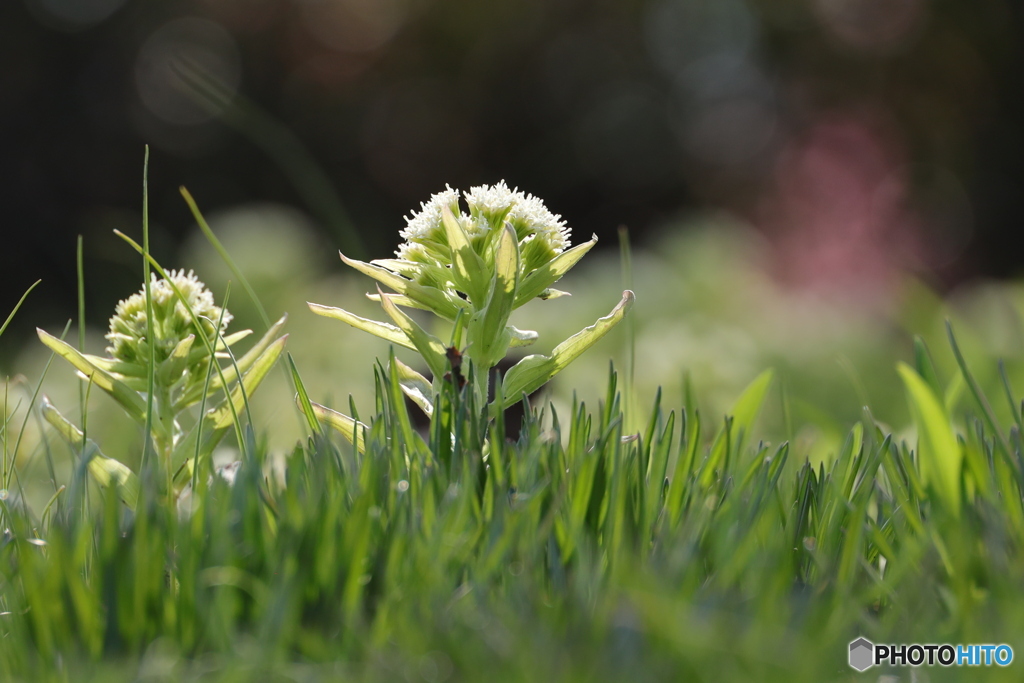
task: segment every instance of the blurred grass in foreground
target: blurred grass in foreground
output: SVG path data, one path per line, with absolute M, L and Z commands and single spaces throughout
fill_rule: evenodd
M 302 428 L 283 377 L 253 402 L 254 421 L 234 483 L 203 476 L 185 510 L 161 505 L 144 475 L 142 501 L 134 514 L 85 480 L 85 468 L 30 421 L 19 452 L 13 452 L 29 397 L 11 402 L 3 437 L 31 496 L 12 485 L 0 503 L 4 533 L 0 546 L 0 678 L 14 680 L 480 680 L 875 680 L 877 670 L 858 677 L 846 666 L 847 642 L 862 635 L 876 642 L 1005 642 L 1024 653 L 1024 448 L 1021 443 L 1019 312 L 1021 299 L 1017 286 L 973 290 L 944 304 L 917 285 L 904 286 L 901 304 L 880 310 L 843 309 L 806 298 L 795 308 L 756 266 L 759 256 L 748 237 L 719 227 L 634 258 L 637 349 L 633 381 L 607 374 L 607 356 L 621 354 L 630 341 L 618 332 L 563 375 L 550 404 L 536 400 L 515 443 L 494 438 L 487 463 L 480 458 L 486 433 L 478 412 L 450 390 L 455 446 L 409 432 L 406 405 L 388 371 L 365 360 L 387 352 L 293 314 L 291 349 L 312 397 L 340 408 L 349 392 L 371 428 L 365 457 Z M 597 263 L 566 283 L 575 294 L 570 317 L 557 299 L 529 310 L 543 343 L 577 327 L 622 286 L 610 264 Z M 301 310 L 309 291 L 328 287 L 311 267 L 253 278 L 272 314 Z M 90 434 L 113 456 L 131 463 L 140 442 L 112 415 L 90 420 Z M 970 670 L 971 680 L 1019 680 L 1017 665 Z M 955 358 L 941 324 L 951 316 L 971 372 Z M 929 680 L 961 680 L 964 670 L 933 668 Z M 216 289 L 215 267 L 196 256 L 196 267 Z M 357 301 L 366 283 L 345 280 L 339 286 Z M 52 389 L 77 394 L 77 387 L 58 377 Z M 994 357 L 1006 356 L 1006 385 Z M 916 355 L 910 331 L 923 335 Z

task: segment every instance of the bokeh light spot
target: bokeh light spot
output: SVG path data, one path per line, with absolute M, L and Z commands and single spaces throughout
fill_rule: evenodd
M 237 45 L 231 35 L 217 23 L 197 18 L 185 18 L 168 22 L 151 35 L 140 50 L 136 65 L 136 82 L 139 95 L 146 108 L 164 122 L 179 125 L 192 125 L 207 122 L 237 89 L 241 78 L 241 61 Z M 202 74 L 204 78 L 216 83 L 223 96 L 213 100 L 208 98 L 202 99 L 183 78 L 182 73 Z
M 349 52 L 367 52 L 382 47 L 395 35 L 404 22 L 408 10 L 406 0 L 304 0 L 303 22 L 306 30 L 317 40 L 327 47 L 335 50 Z
M 27 4 L 30 11 L 43 24 L 51 28 L 72 32 L 82 30 L 96 25 L 107 19 L 124 4 L 124 0 L 30 0 Z
M 820 21 L 839 41 L 855 49 L 866 52 L 891 52 L 905 46 L 925 19 L 925 0 L 815 0 L 814 6 Z

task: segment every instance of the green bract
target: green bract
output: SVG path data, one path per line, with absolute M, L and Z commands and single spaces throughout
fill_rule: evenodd
M 160 279 L 154 272 L 151 277 L 150 291 L 154 310 L 156 363 L 164 362 L 173 354 L 176 347 L 198 333 L 212 341 L 227 328 L 233 317 L 229 312 L 215 305 L 212 294 L 192 271 L 172 270 L 168 272 L 168 280 Z M 148 339 L 146 292 L 144 287 L 141 291 L 119 302 L 109 323 L 109 331 L 105 338 L 112 343 L 107 350 L 113 358 L 131 364 L 147 365 L 152 349 Z M 175 290 L 181 292 L 182 300 L 178 299 Z
M 470 363 L 475 406 L 488 403 L 490 372 L 513 346 L 528 346 L 538 340 L 537 332 L 517 329 L 508 323 L 513 310 L 534 299 L 547 299 L 566 294 L 551 287 L 596 244 L 596 238 L 570 248 L 570 229 L 536 197 L 509 188 L 502 182 L 492 186 L 478 186 L 461 195 L 468 210 L 463 210 L 459 192 L 450 188 L 433 196 L 409 217 L 401 235 L 405 240 L 393 258 L 361 262 L 341 255 L 343 262 L 378 281 L 393 292 L 378 291 L 369 297 L 380 302 L 390 322 L 371 321 L 340 308 L 309 303 L 312 312 L 339 320 L 391 342 L 418 351 L 433 376 L 432 382 L 407 367 L 401 373 L 403 390 L 429 414 L 446 373 L 461 374 L 451 360 L 465 357 Z M 539 388 L 619 322 L 633 302 L 633 293 L 627 290 L 610 314 L 555 347 L 550 355 L 528 355 L 509 371 L 490 406 L 492 415 Z M 449 345 L 429 333 L 403 311 L 402 307 L 424 309 L 453 324 Z M 353 421 L 343 415 L 322 412 L 330 424 L 346 424 L 342 432 L 351 438 Z M 432 396 L 425 396 L 424 387 L 430 387 Z
M 232 425 L 247 396 L 255 390 L 283 350 L 286 336 L 276 337 L 287 318 L 283 317 L 245 354 L 236 358 L 229 348 L 252 333 L 250 329 L 225 336 L 231 313 L 215 304 L 212 294 L 193 272 L 171 271 L 162 279 L 154 273 L 147 288 L 118 303 L 107 334 L 109 357 L 100 357 L 82 353 L 69 344 L 41 330 L 36 330 L 42 342 L 78 369 L 80 376 L 112 397 L 137 423 L 148 426 L 156 451 L 168 470 L 178 468 L 172 487 L 178 491 L 188 482 L 197 457 L 207 457 Z M 116 481 L 126 502 L 133 506 L 139 488 L 136 476 L 124 464 L 105 456 L 45 398 L 42 414 L 69 443 L 87 453 L 89 470 L 103 486 Z M 179 419 L 189 407 L 202 402 L 208 410 L 187 429 Z M 152 415 L 149 409 L 150 376 L 152 371 Z M 151 306 L 152 322 L 146 314 Z M 215 402 L 218 392 L 226 394 Z

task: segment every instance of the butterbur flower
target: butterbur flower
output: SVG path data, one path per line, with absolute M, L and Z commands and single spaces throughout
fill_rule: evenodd
M 223 334 L 233 317 L 229 312 L 215 305 L 213 295 L 191 270 L 187 274 L 182 270 L 169 270 L 168 277 L 172 284 L 152 273 L 150 288 L 154 316 L 155 362 L 159 364 L 167 360 L 178 346 L 187 340 L 201 335 L 213 343 L 219 334 Z M 119 302 L 109 323 L 109 331 L 105 338 L 112 344 L 106 349 L 111 357 L 122 362 L 147 366 L 154 344 L 148 333 L 146 293 L 144 288 L 128 298 Z M 175 292 L 175 286 L 188 304 L 187 309 Z M 196 317 L 195 322 L 189 312 L 189 307 Z
M 474 371 L 471 389 L 478 407 L 489 403 L 491 371 L 512 347 L 531 346 L 538 338 L 537 332 L 520 330 L 508 323 L 513 310 L 536 298 L 547 299 L 564 294 L 550 288 L 594 246 L 597 237 L 571 248 L 570 231 L 560 216 L 551 212 L 540 199 L 501 183 L 474 187 L 463 194 L 449 187 L 427 200 L 407 220 L 395 258 L 361 262 L 341 255 L 342 261 L 394 291 L 369 294 L 380 303 L 391 322 L 368 320 L 343 309 L 309 303 L 311 310 L 418 352 L 433 375 L 432 381 L 399 362 L 394 370 L 404 392 L 430 416 L 443 382 L 463 378 L 463 358 Z M 540 387 L 621 320 L 634 299 L 628 290 L 610 314 L 556 346 L 550 355 L 528 355 L 506 373 L 496 398 L 488 406 L 493 415 Z M 453 324 L 448 344 L 421 327 L 400 307 L 409 307 L 430 311 Z M 354 419 L 321 406 L 313 405 L 322 419 L 353 441 L 358 430 Z
M 570 230 L 560 216 L 551 212 L 539 198 L 508 187 L 503 180 L 496 184 L 473 187 L 462 196 L 469 213 L 461 209 L 459 192 L 450 188 L 434 195 L 407 219 L 407 226 L 400 233 L 405 241 L 396 251 L 397 261 L 375 261 L 422 284 L 467 294 L 451 274 L 452 252 L 444 216 L 449 215 L 465 235 L 470 246 L 485 267 L 493 264 L 497 239 L 506 224 L 514 231 L 520 254 L 518 278 L 522 279 L 550 262 L 569 247 Z
M 226 335 L 231 313 L 216 304 L 211 291 L 191 272 L 171 270 L 164 279 L 153 274 L 148 288 L 153 320 L 149 320 L 146 288 L 119 302 L 109 324 L 107 358 L 86 354 L 42 330 L 37 330 L 41 341 L 78 370 L 80 376 L 113 398 L 134 421 L 149 427 L 157 455 L 166 463 L 181 463 L 168 485 L 177 495 L 189 481 L 197 458 L 208 458 L 283 350 L 286 336 L 277 336 L 286 319 L 282 317 L 246 354 L 235 357 L 229 349 L 251 333 L 250 329 Z M 132 507 L 138 492 L 138 478 L 127 466 L 96 451 L 89 463 L 89 470 L 101 485 L 119 484 L 124 500 Z M 43 415 L 74 448 L 82 448 L 86 436 L 48 401 L 43 400 Z M 206 400 L 206 411 L 188 424 L 178 420 L 189 408 Z

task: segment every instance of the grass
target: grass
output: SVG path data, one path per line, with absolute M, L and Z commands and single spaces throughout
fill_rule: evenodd
M 957 365 L 953 372 L 937 370 L 928 347 L 918 341 L 912 364 L 901 365 L 889 392 L 906 396 L 913 424 L 894 431 L 866 408 L 835 451 L 819 458 L 762 427 L 757 417 L 768 408 L 784 416 L 788 435 L 796 396 L 769 370 L 752 379 L 726 416 L 701 415 L 688 381 L 682 406 L 662 405 L 661 395 L 637 398 L 630 378 L 609 370 L 604 398 L 595 404 L 527 405 L 519 430 L 507 428 L 502 411 L 491 421 L 473 393 L 443 381 L 430 429 L 417 429 L 392 358 L 373 369 L 374 408 L 351 416 L 368 426 L 355 449 L 319 423 L 299 372 L 302 358 L 282 364 L 296 392 L 306 437 L 286 454 L 270 453 L 265 440 L 279 425 L 251 423 L 247 398 L 234 418 L 235 447 L 243 459 L 233 477 L 215 472 L 209 458 L 198 461 L 190 496 L 171 504 L 156 452 L 139 471 L 138 503 L 130 510 L 114 488 L 100 489 L 87 474 L 95 450 L 42 442 L 55 493 L 40 510 L 29 505 L 11 461 L 22 433 L 4 422 L 4 488 L 0 500 L 0 680 L 9 681 L 531 681 L 805 681 L 910 680 L 910 669 L 855 671 L 847 666 L 847 643 L 861 635 L 877 643 L 1005 643 L 1024 653 L 1024 411 L 1004 371 L 1000 396 L 987 396 L 949 328 L 948 342 Z M 927 669 L 928 680 L 1020 680 L 1018 662 L 1006 668 Z M 201 218 L 204 231 L 250 293 L 251 288 Z M 54 459 L 72 462 L 66 483 L 57 487 Z M 994 399 L 1009 406 L 1008 422 L 991 406 Z
M 954 445 L 964 458 L 955 493 L 921 480 L 925 452 L 886 432 L 866 413 L 833 459 L 814 467 L 784 444 L 758 442 L 754 420 L 770 377 L 760 377 L 737 403 L 736 417 L 719 427 L 695 414 L 654 405 L 650 422 L 636 439 L 625 434 L 615 372 L 600 406 L 575 405 L 568 415 L 530 408 L 517 441 L 499 439 L 505 426 L 496 422 L 488 462 L 481 460 L 486 428 L 467 392 L 445 391 L 442 404 L 455 440 L 414 432 L 396 377 L 380 366 L 375 371 L 377 401 L 363 456 L 315 431 L 275 472 L 252 429 L 233 487 L 220 477 L 199 477 L 190 515 L 160 502 L 156 481 L 144 481 L 141 502 L 133 515 L 107 490 L 88 511 L 83 506 L 85 468 L 77 467 L 69 494 L 59 498 L 45 523 L 11 498 L 2 504 L 8 530 L 0 548 L 0 677 L 13 681 L 60 680 L 479 680 L 859 680 L 846 665 L 846 643 L 861 634 L 876 642 L 1006 642 L 1019 649 L 1024 628 L 1024 517 L 1021 506 L 1022 449 L 1018 423 L 1005 430 L 968 415 Z M 970 671 L 971 680 L 1018 680 L 1013 667 Z M 961 680 L 964 671 L 933 669 L 932 680 Z M 907 370 L 927 378 L 928 367 Z

